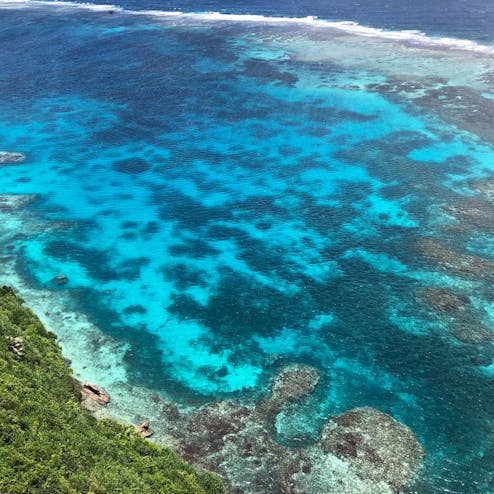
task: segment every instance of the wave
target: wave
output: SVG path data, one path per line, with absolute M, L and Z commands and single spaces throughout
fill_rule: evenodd
M 353 21 L 333 21 L 321 19 L 316 16 L 298 17 L 281 17 L 252 14 L 235 14 L 216 12 L 193 12 L 146 10 L 129 10 L 115 5 L 72 2 L 68 1 L 24 0 L 0 0 L 0 8 L 17 7 L 22 6 L 27 7 L 46 6 L 70 9 L 82 9 L 100 12 L 110 12 L 131 15 L 148 16 L 159 18 L 190 20 L 209 22 L 250 23 L 263 24 L 284 24 L 307 25 L 314 27 L 331 29 L 337 32 L 346 34 L 418 45 L 426 47 L 477 52 L 494 55 L 494 46 L 483 45 L 475 41 L 449 37 L 433 37 L 416 30 L 407 30 L 393 31 L 365 26 Z

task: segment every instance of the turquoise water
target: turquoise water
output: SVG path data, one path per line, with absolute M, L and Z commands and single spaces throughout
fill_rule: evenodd
M 220 398 L 256 400 L 280 362 L 309 363 L 324 373 L 328 393 L 311 402 L 312 415 L 304 411 L 308 430 L 316 433 L 324 417 L 357 406 L 373 406 L 391 414 L 414 430 L 427 451 L 426 466 L 412 492 L 492 493 L 494 395 L 491 332 L 494 322 L 492 221 L 489 183 L 494 167 L 494 136 L 487 124 L 494 114 L 493 54 L 478 46 L 463 49 L 434 42 L 361 36 L 315 23 L 253 22 L 204 16 L 171 16 L 99 11 L 76 7 L 15 4 L 1 10 L 0 150 L 26 153 L 26 162 L 2 167 L 2 194 L 38 194 L 28 210 L 35 227 L 11 237 L 1 253 L 31 287 L 61 294 L 70 309 L 84 313 L 102 332 L 127 346 L 123 362 L 128 382 L 192 407 Z M 438 286 L 466 298 L 468 309 L 445 309 L 424 291 Z M 58 286 L 52 278 L 63 272 L 69 283 Z

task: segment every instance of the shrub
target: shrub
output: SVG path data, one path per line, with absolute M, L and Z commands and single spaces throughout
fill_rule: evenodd
M 219 494 L 225 492 L 221 480 L 207 472 L 199 472 L 171 451 L 148 442 L 134 433 L 131 428 L 109 420 L 96 420 L 90 413 L 79 406 L 80 396 L 79 385 L 64 361 L 54 334 L 47 331 L 32 311 L 26 308 L 10 287 L 1 287 L 0 295 L 0 493 L 5 494 L 28 494 L 33 493 L 62 494 L 101 494 L 105 493 L 126 494 Z

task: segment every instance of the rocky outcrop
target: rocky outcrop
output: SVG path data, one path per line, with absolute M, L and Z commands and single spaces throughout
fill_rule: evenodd
M 17 337 L 7 336 L 8 346 L 9 350 L 11 351 L 18 356 L 23 356 L 24 354 L 24 342 L 23 338 L 19 336 Z
M 134 432 L 135 432 L 145 438 L 152 436 L 155 432 L 151 430 L 149 426 L 150 426 L 149 421 L 145 421 L 140 425 L 138 425 L 134 426 Z
M 69 280 L 67 276 L 64 274 L 60 274 L 56 276 L 52 279 L 52 281 L 53 283 L 60 286 L 67 284 Z
M 102 407 L 107 405 L 110 401 L 110 396 L 104 389 L 99 386 L 85 382 L 81 385 L 81 395 L 82 393 L 81 406 L 89 410 L 95 411 Z
M 17 164 L 22 162 L 25 161 L 26 157 L 23 153 L 15 152 L 0 151 L 0 165 L 2 165 Z

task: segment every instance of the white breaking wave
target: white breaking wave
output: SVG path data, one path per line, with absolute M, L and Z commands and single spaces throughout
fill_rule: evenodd
M 129 15 L 147 16 L 181 20 L 192 20 L 206 22 L 252 23 L 261 24 L 284 24 L 309 25 L 314 27 L 327 28 L 343 33 L 365 37 L 417 44 L 423 46 L 447 49 L 472 51 L 494 55 L 494 46 L 483 45 L 472 40 L 444 37 L 432 37 L 420 31 L 412 30 L 392 31 L 365 26 L 353 21 L 332 21 L 318 18 L 317 16 L 298 17 L 285 17 L 267 16 L 252 14 L 232 14 L 217 12 L 202 12 L 201 13 L 176 11 L 139 10 L 128 10 L 115 5 L 84 3 L 65 1 L 21 0 L 0 0 L 0 8 L 47 6 L 70 9 L 82 9 L 100 12 L 106 12 L 111 11 Z

